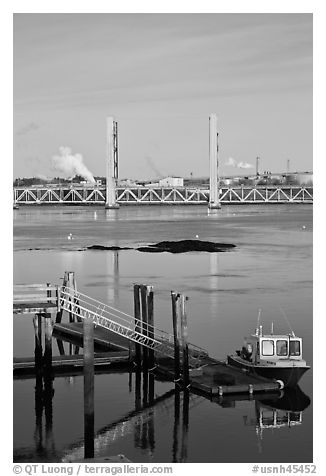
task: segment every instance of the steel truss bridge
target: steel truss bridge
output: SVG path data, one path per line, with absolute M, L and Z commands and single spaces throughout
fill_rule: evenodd
M 106 187 L 95 187 L 90 185 L 70 186 L 51 186 L 18 187 L 14 188 L 13 195 L 14 203 L 27 205 L 36 204 L 50 204 L 54 205 L 67 204 L 67 205 L 106 204 Z M 313 187 L 301 185 L 283 186 L 261 185 L 257 186 L 224 186 L 220 188 L 220 204 L 243 204 L 286 203 L 313 203 Z M 205 204 L 209 203 L 209 190 L 205 188 L 183 187 L 130 187 L 116 187 L 116 202 L 121 205 L 145 205 L 162 204 L 173 205 L 182 204 L 186 205 Z

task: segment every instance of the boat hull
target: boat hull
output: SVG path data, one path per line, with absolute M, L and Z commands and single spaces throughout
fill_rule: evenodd
M 227 364 L 235 367 L 240 368 L 250 373 L 259 375 L 268 379 L 274 380 L 278 380 L 282 381 L 285 387 L 294 387 L 299 381 L 303 375 L 310 367 L 305 365 L 303 366 L 278 366 L 256 365 L 238 358 L 235 356 L 229 355 L 227 358 Z

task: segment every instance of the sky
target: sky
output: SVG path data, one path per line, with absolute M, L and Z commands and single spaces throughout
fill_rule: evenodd
M 119 132 L 119 178 L 153 179 L 169 175 L 202 177 L 209 174 L 208 138 L 209 116 L 213 112 L 218 116 L 220 176 L 256 173 L 256 156 L 260 156 L 260 169 L 277 173 L 286 171 L 288 159 L 291 171 L 311 171 L 313 118 L 312 99 L 312 14 L 295 13 L 235 14 L 210 13 L 206 14 L 159 14 L 15 13 L 14 18 L 14 178 L 25 176 L 58 176 L 53 159 L 64 148 L 71 148 L 71 154 L 81 154 L 85 165 L 96 176 L 106 175 L 106 118 L 111 115 L 117 120 Z

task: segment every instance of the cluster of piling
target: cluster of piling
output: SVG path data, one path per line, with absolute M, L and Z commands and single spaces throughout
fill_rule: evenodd
M 134 307 L 135 327 L 135 331 L 153 339 L 154 337 L 154 304 L 153 287 L 146 285 L 140 285 L 134 284 Z M 142 366 L 148 369 L 153 369 L 155 365 L 155 359 L 154 350 L 144 347 L 139 343 L 135 343 L 135 365 L 139 368 Z

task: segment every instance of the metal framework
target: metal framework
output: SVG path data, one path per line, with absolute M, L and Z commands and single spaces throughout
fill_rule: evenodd
M 13 190 L 13 200 L 15 204 L 85 204 L 106 204 L 106 189 L 102 186 L 95 187 L 90 185 L 70 186 L 57 186 L 24 187 L 18 187 Z M 313 203 L 313 186 L 286 186 L 260 186 L 251 187 L 247 186 L 240 186 L 220 187 L 220 204 L 253 204 L 276 203 Z M 184 187 L 116 187 L 116 202 L 123 205 L 164 204 L 174 205 L 179 204 L 207 204 L 209 200 L 209 190 L 204 188 Z

